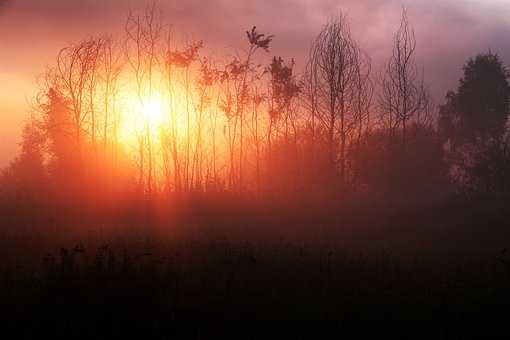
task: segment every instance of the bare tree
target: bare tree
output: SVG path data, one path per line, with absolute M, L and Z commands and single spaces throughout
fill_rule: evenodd
M 172 67 L 183 69 L 184 71 L 184 86 L 186 110 L 186 138 L 185 142 L 186 146 L 182 169 L 183 173 L 184 189 L 189 192 L 192 180 L 191 161 L 191 142 L 192 138 L 191 133 L 191 108 L 192 92 L 190 74 L 191 65 L 198 59 L 199 50 L 203 47 L 203 42 L 199 41 L 190 43 L 181 51 L 172 49 L 171 46 L 167 47 L 166 66 L 169 84 L 169 88 L 172 88 L 171 77 Z M 173 132 L 174 138 L 176 137 L 176 131 Z M 177 157 L 177 152 L 175 149 L 175 153 Z M 173 123 L 175 128 L 175 120 Z M 174 162 L 177 161 L 175 157 Z
M 261 49 L 267 52 L 269 51 L 269 46 L 273 38 L 272 34 L 268 36 L 257 31 L 256 26 L 253 26 L 251 30 L 246 32 L 249 45 L 248 50 L 243 58 L 235 57 L 231 62 L 226 65 L 224 76 L 222 80 L 225 85 L 224 97 L 220 106 L 226 117 L 227 121 L 227 136 L 230 159 L 229 174 L 229 183 L 232 188 L 235 184 L 241 191 L 244 182 L 243 175 L 244 149 L 244 125 L 245 119 L 244 115 L 246 107 L 250 98 L 250 85 L 254 78 L 253 76 L 256 71 L 257 66 L 253 66 L 253 59 L 257 50 Z M 239 153 L 237 174 L 235 174 L 236 167 L 235 150 L 235 146 L 239 136 Z
M 157 61 L 157 51 L 163 29 L 159 12 L 155 1 L 147 5 L 142 15 L 130 13 L 126 21 L 125 28 L 126 37 L 125 52 L 126 57 L 134 75 L 136 86 L 136 92 L 141 108 L 144 108 L 144 100 L 151 98 L 153 91 L 153 83 L 154 71 Z M 151 193 L 153 183 L 154 161 L 152 135 L 150 122 L 145 121 L 143 131 L 138 132 L 139 152 L 139 183 L 142 188 L 146 185 L 147 192 Z M 147 177 L 145 180 L 145 162 L 147 162 Z
M 103 47 L 104 41 L 101 37 L 97 39 L 91 40 L 86 47 L 86 53 L 88 60 L 89 58 L 88 65 L 89 65 L 87 86 L 88 98 L 88 105 L 90 120 L 90 131 L 92 147 L 95 154 L 97 157 L 97 121 L 96 98 L 96 94 L 99 83 L 98 74 L 101 60 L 100 59 L 100 54 Z
M 60 51 L 57 57 L 57 64 L 49 76 L 54 78 L 52 81 L 60 94 L 64 97 L 69 99 L 74 126 L 74 133 L 78 150 L 81 154 L 82 138 L 85 129 L 85 125 L 87 117 L 86 105 L 87 95 L 87 90 L 90 86 L 91 58 L 92 47 L 96 42 L 91 39 L 83 42 L 77 45 L 64 48 Z
M 324 26 L 312 45 L 307 68 L 308 75 L 306 79 L 308 83 L 306 87 L 312 110 L 312 119 L 318 118 L 326 134 L 330 166 L 333 170 L 339 165 L 341 182 L 345 183 L 346 171 L 346 149 L 350 122 L 353 118 L 353 103 L 355 97 L 358 71 L 360 66 L 360 49 L 352 38 L 346 17 L 341 14 Z M 339 154 L 336 147 L 338 139 L 340 146 Z
M 356 128 L 355 127 L 356 133 L 355 140 L 358 145 L 361 141 L 363 133 L 368 134 L 371 128 L 370 112 L 372 104 L 374 89 L 374 85 L 371 76 L 371 61 L 369 56 L 362 53 L 356 70 L 356 86 L 353 109 Z
M 296 137 L 295 121 L 293 115 L 293 103 L 297 96 L 300 90 L 293 73 L 294 69 L 294 60 L 291 60 L 290 63 L 285 63 L 281 57 L 274 57 L 270 65 L 266 68 L 266 72 L 270 75 L 269 87 L 268 91 L 269 95 L 269 124 L 267 137 L 268 151 L 269 155 L 271 152 L 271 140 L 274 132 L 278 133 L 279 124 L 282 123 L 283 135 L 286 145 L 289 141 L 290 128 L 293 128 L 293 136 Z
M 256 190 L 259 195 L 261 191 L 261 149 L 260 126 L 260 118 L 259 113 L 260 107 L 266 98 L 263 94 L 259 93 L 259 89 L 255 86 L 253 97 L 251 98 L 252 106 L 252 113 L 251 117 L 250 128 L 252 135 L 253 142 L 255 149 L 255 163 L 256 167 L 255 171 L 256 181 Z
M 419 72 L 415 60 L 416 41 L 414 31 L 409 22 L 406 9 L 403 7 L 400 26 L 394 37 L 392 55 L 386 65 L 382 78 L 381 84 L 382 88 L 379 97 L 379 104 L 391 136 L 394 136 L 396 128 L 401 127 L 402 135 L 402 145 L 406 145 L 406 140 L 407 126 L 409 121 L 420 112 L 425 110 L 428 106 L 430 97 L 424 84 L 423 77 Z
M 245 118 L 244 115 L 245 107 L 248 103 L 250 95 L 250 88 L 257 77 L 256 72 L 257 67 L 252 67 L 252 60 L 257 50 L 261 49 L 268 53 L 269 49 L 269 46 L 273 38 L 272 34 L 268 36 L 257 31 L 254 25 L 251 30 L 246 32 L 247 38 L 249 43 L 249 47 L 244 64 L 242 81 L 240 89 L 240 98 L 237 98 L 237 111 L 240 121 L 240 141 L 239 164 L 239 189 L 243 190 L 243 164 L 244 160 L 243 156 L 244 128 L 244 122 Z
M 116 152 L 118 140 L 118 117 L 115 116 L 116 111 L 115 107 L 119 84 L 118 83 L 120 75 L 122 70 L 122 66 L 119 53 L 117 53 L 112 38 L 109 37 L 104 39 L 101 51 L 101 73 L 103 88 L 102 96 L 103 98 L 103 149 L 104 156 L 106 157 L 108 147 L 109 129 L 113 123 L 113 150 Z
M 302 95 L 301 97 L 304 109 L 311 115 L 308 123 L 311 133 L 311 144 L 312 153 L 314 153 L 315 147 L 317 120 L 317 113 L 319 109 L 319 88 L 320 84 L 318 80 L 319 73 L 317 69 L 318 66 L 316 60 L 317 49 L 312 47 L 309 52 L 307 62 L 301 83 Z

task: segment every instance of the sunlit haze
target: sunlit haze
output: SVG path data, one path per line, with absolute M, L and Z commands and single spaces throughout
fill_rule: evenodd
M 510 0 L 0 0 L 0 305 L 0 339 L 281 339 L 423 339 L 510 338 L 507 313 L 510 306 Z
M 509 9 L 505 0 L 482 1 L 478 0 L 439 0 L 387 1 L 378 0 L 348 1 L 307 0 L 291 1 L 261 1 L 251 2 L 222 0 L 208 1 L 172 1 L 160 1 L 165 24 L 173 27 L 176 37 L 183 41 L 202 38 L 206 43 L 204 48 L 218 57 L 233 53 L 233 47 L 242 47 L 243 31 L 254 25 L 265 31 L 275 35 L 275 43 L 271 54 L 296 59 L 298 73 L 302 69 L 304 56 L 312 38 L 320 29 L 326 19 L 340 9 L 349 14 L 353 33 L 365 50 L 370 52 L 376 65 L 380 64 L 391 45 L 390 35 L 396 27 L 399 9 L 402 4 L 407 5 L 419 40 L 418 57 L 422 59 L 437 101 L 441 101 L 445 91 L 456 83 L 462 69 L 456 65 L 474 52 L 491 48 L 501 54 L 505 61 L 510 55 L 506 42 L 509 32 Z M 38 79 L 45 71 L 47 66 L 53 64 L 57 53 L 62 47 L 93 35 L 109 33 L 119 36 L 123 31 L 125 17 L 130 10 L 139 10 L 146 2 L 141 0 L 119 1 L 88 0 L 84 1 L 50 0 L 2 0 L 0 5 L 0 111 L 2 116 L 0 150 L 0 166 L 6 166 L 18 151 L 22 122 L 30 116 Z M 444 55 L 438 56 L 434 49 L 444 50 Z

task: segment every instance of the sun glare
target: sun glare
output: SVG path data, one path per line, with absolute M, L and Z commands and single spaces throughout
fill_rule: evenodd
M 148 96 L 140 100 L 136 94 L 128 91 L 121 94 L 121 99 L 123 103 L 120 109 L 121 114 L 120 131 L 120 138 L 125 145 L 136 149 L 141 135 L 148 133 L 153 137 L 153 141 L 158 140 L 160 131 L 162 127 L 167 127 L 170 123 L 170 119 L 168 105 L 159 93 Z
M 153 127 L 159 127 L 163 123 L 165 118 L 163 113 L 162 104 L 160 99 L 155 97 L 149 99 L 143 103 L 142 108 L 143 117 L 146 123 Z

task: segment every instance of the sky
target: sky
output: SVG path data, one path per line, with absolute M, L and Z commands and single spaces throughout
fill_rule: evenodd
M 390 53 L 392 35 L 398 27 L 401 8 L 405 5 L 416 33 L 418 63 L 423 69 L 436 101 L 440 103 L 446 91 L 456 87 L 463 63 L 470 57 L 489 49 L 500 54 L 504 62 L 510 65 L 510 0 L 257 0 L 159 0 L 164 19 L 182 39 L 203 39 L 206 46 L 220 54 L 226 54 L 245 43 L 244 31 L 256 25 L 261 32 L 275 35 L 269 57 L 273 55 L 296 59 L 298 70 L 303 64 L 311 41 L 329 19 L 341 10 L 349 17 L 352 33 L 362 48 L 371 55 L 376 70 Z M 37 77 L 43 73 L 48 65 L 52 65 L 59 50 L 63 47 L 91 36 L 103 34 L 119 35 L 123 28 L 123 23 L 129 10 L 137 11 L 147 4 L 145 0 L 0 0 L 0 167 L 6 166 L 17 153 L 22 124 L 28 118 L 32 99 L 36 92 Z

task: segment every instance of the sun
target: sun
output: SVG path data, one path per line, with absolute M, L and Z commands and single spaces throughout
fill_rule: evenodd
M 119 137 L 126 146 L 136 148 L 142 136 L 151 136 L 152 141 L 158 141 L 160 137 L 160 133 L 166 129 L 171 123 L 171 117 L 168 104 L 160 93 L 154 93 L 141 98 L 135 93 L 127 91 L 120 94 L 122 101 L 122 106 L 119 110 Z
M 158 127 L 164 123 L 165 117 L 163 110 L 163 106 L 161 101 L 158 97 L 154 97 L 146 100 L 142 103 L 142 112 L 144 121 L 153 127 Z

